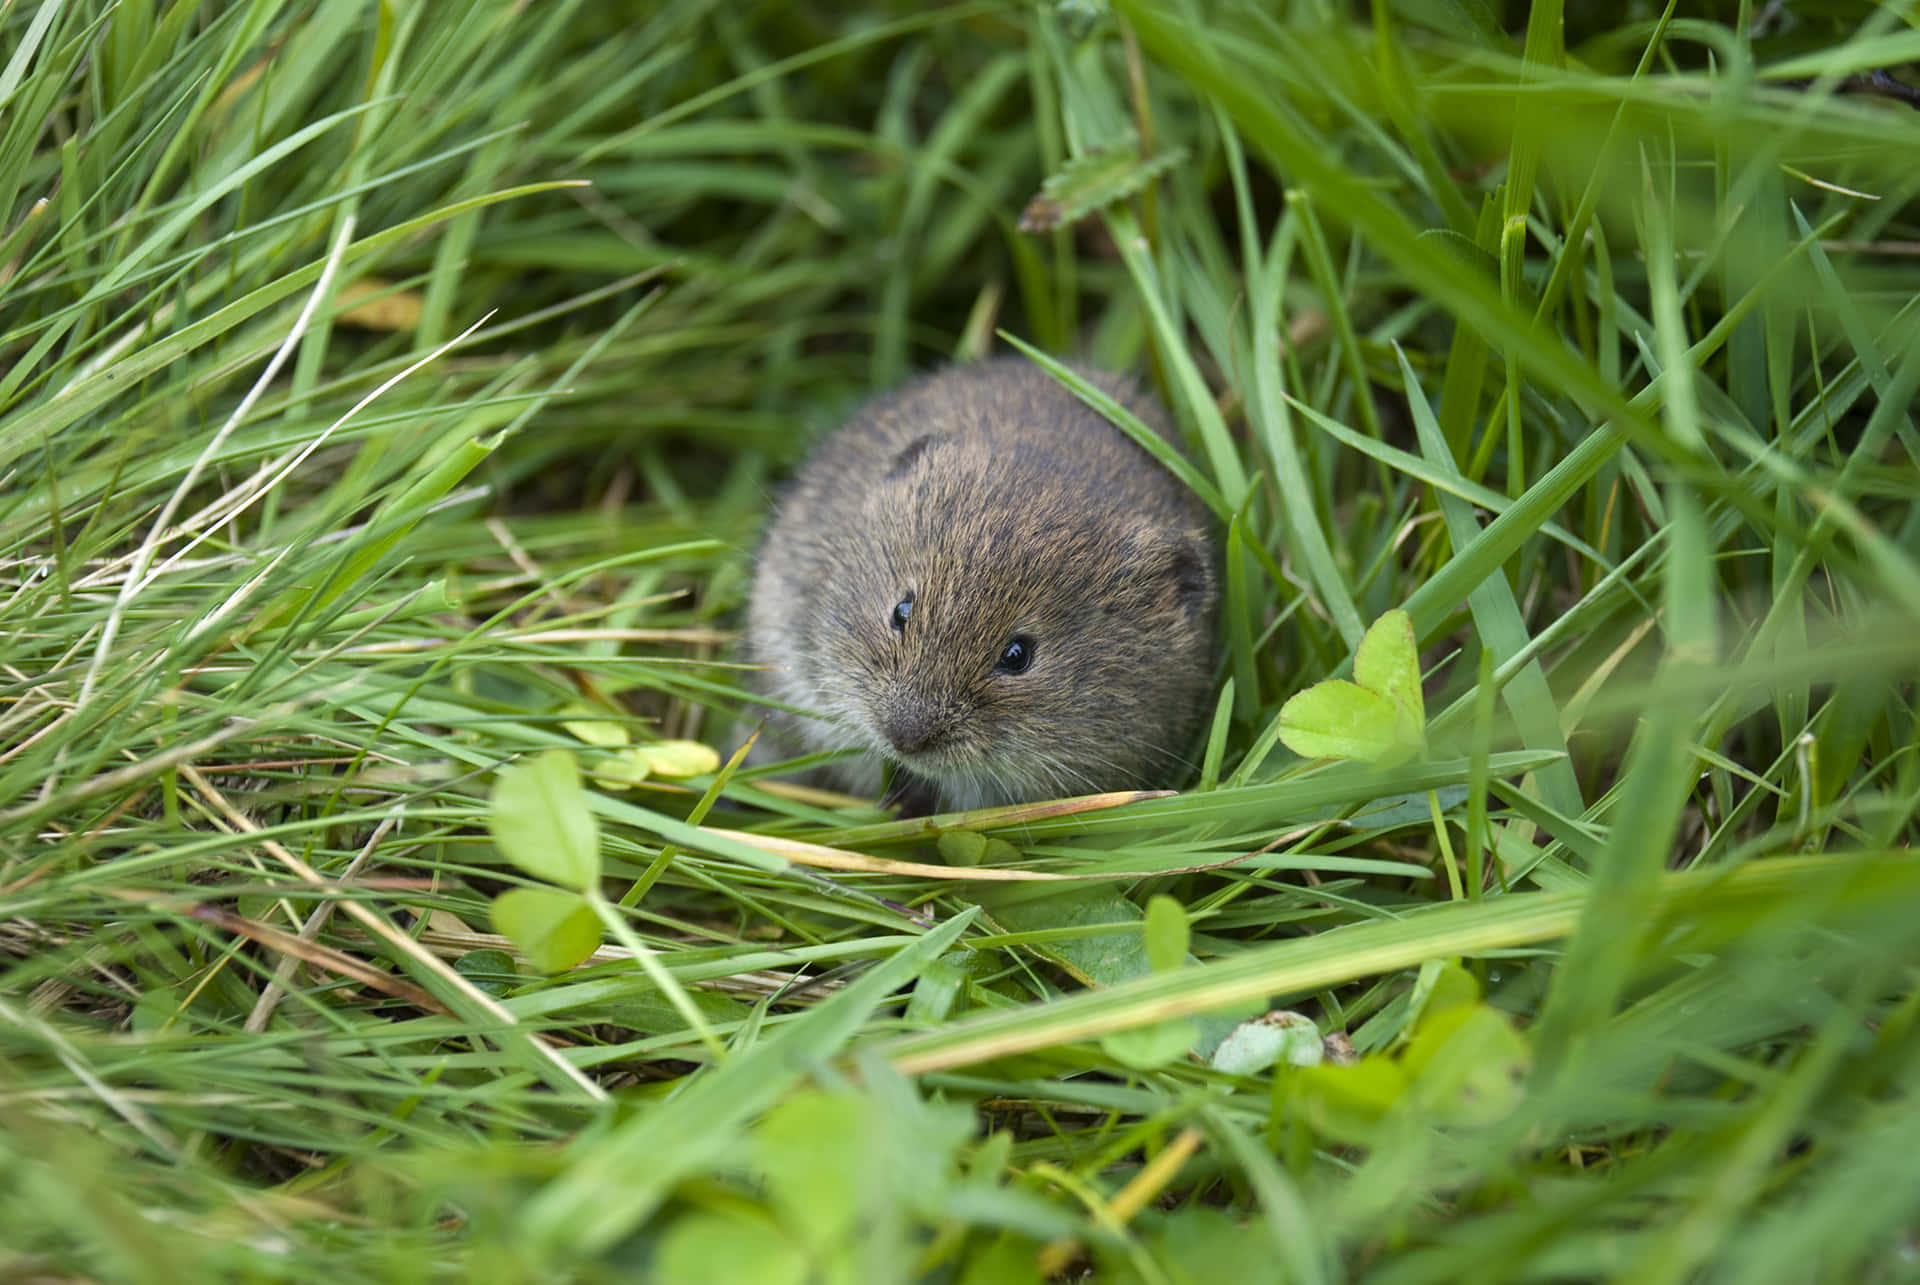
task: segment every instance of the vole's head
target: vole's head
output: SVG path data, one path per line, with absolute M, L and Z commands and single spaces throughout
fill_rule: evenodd
M 1211 546 L 1195 515 L 1177 504 L 1146 512 L 1106 501 L 1076 464 L 1035 451 L 1009 461 L 931 437 L 907 447 L 864 503 L 862 517 L 841 533 L 840 575 L 828 588 L 813 621 L 821 708 L 855 740 L 937 787 L 944 807 L 1076 794 L 1172 777 L 1201 710 L 1211 674 L 1215 575 Z

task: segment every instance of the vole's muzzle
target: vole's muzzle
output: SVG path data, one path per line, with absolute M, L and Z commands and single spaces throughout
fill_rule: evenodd
M 924 753 L 938 748 L 948 741 L 958 721 L 958 712 L 946 702 L 911 693 L 899 693 L 883 703 L 877 711 L 876 725 L 880 733 L 899 754 L 911 756 Z

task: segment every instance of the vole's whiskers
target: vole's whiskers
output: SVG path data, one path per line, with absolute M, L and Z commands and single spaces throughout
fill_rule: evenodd
M 1165 776 L 1192 771 L 1195 766 L 1183 755 L 1143 736 L 1120 741 L 1117 749 L 1106 742 L 1084 743 L 1074 747 L 1070 757 L 1049 745 L 1024 745 L 1017 756 L 1029 769 L 1034 779 L 1028 785 L 1043 785 L 1054 795 L 1094 793 L 1123 788 L 1143 788 L 1164 777 L 1142 766 L 1141 759 L 1165 765 Z

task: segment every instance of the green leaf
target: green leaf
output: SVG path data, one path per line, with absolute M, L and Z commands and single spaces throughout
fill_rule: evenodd
M 659 991 L 647 986 L 623 984 L 624 992 L 608 996 L 603 1002 L 583 1005 L 573 1010 L 580 1020 L 604 1022 L 649 1035 L 688 1031 L 689 1025 L 685 1013 Z M 687 1001 L 706 1019 L 713 1024 L 745 1021 L 751 1011 L 750 1006 L 728 996 L 702 989 L 684 991 Z
M 1033 895 L 1024 889 L 983 894 L 991 903 L 993 916 L 1005 927 L 1020 933 L 1112 925 L 1112 931 L 1034 940 L 1028 947 L 1064 967 L 1083 982 L 1104 987 L 1153 972 L 1145 946 L 1142 911 L 1134 903 L 1107 888 L 1096 886 Z
M 924 968 L 914 983 L 906 1014 L 909 1023 L 916 1025 L 932 1025 L 946 1020 L 953 1012 L 970 978 L 964 961 L 934 960 Z
M 501 770 L 490 798 L 489 828 L 501 852 L 524 872 L 568 888 L 585 890 L 601 877 L 598 829 L 572 753 L 556 748 Z
M 806 1251 L 759 1211 L 742 1208 L 730 1208 L 723 1212 L 695 1211 L 671 1223 L 661 1242 L 650 1278 L 664 1285 L 703 1285 L 717 1281 L 751 1281 L 761 1285 L 802 1285 L 811 1275 L 811 1263 Z
M 1082 980 L 1095 986 L 1107 986 L 1152 973 L 1178 969 L 1186 962 L 1187 922 L 1180 904 L 1160 895 L 1152 899 L 1145 917 L 1134 903 L 1106 888 L 1075 889 L 1033 897 L 1014 892 L 993 913 L 1005 927 L 1030 932 L 1106 924 L 1140 924 L 1140 928 L 1032 942 L 1030 948 L 1064 966 Z M 1099 1040 L 1101 1048 L 1120 1063 L 1138 1069 L 1153 1069 L 1181 1060 L 1202 1036 L 1200 1025 L 1189 1019 L 1176 1019 L 1109 1033 Z
M 1276 1272 L 1266 1228 L 1218 1209 L 1196 1204 L 1168 1213 L 1156 1234 L 1147 1239 L 1157 1263 L 1164 1264 L 1170 1285 L 1215 1285 L 1233 1281 L 1290 1280 L 1295 1278 Z
M 943 860 L 950 865 L 964 867 L 973 867 L 981 865 L 987 857 L 988 840 L 976 831 L 954 830 L 941 833 L 936 840 L 936 847 Z
M 866 1157 L 872 1105 L 854 1094 L 807 1090 L 778 1105 L 754 1131 L 753 1144 L 771 1199 L 784 1215 L 783 1221 L 817 1252 L 829 1251 L 850 1233 L 861 1214 L 868 1175 L 860 1162 Z
M 1422 1024 L 1445 1010 L 1476 1003 L 1481 999 L 1481 988 L 1476 978 L 1456 960 L 1434 959 L 1422 964 L 1415 986 L 1409 998 L 1407 1021 L 1409 1031 L 1418 1030 Z
M 515 962 L 510 952 L 491 948 L 485 948 L 467 952 L 454 961 L 454 969 L 484 992 L 497 996 L 509 992 L 517 982 Z
M 1300 1068 L 1290 1079 L 1294 1102 L 1317 1132 L 1340 1141 L 1363 1144 L 1372 1141 L 1379 1123 L 1409 1094 L 1409 1076 L 1397 1061 L 1384 1055 L 1372 1055 L 1350 1066 L 1327 1064 Z
M 985 836 L 976 831 L 962 830 L 943 831 L 936 839 L 936 847 L 943 860 L 950 865 L 970 867 L 979 866 L 1006 866 L 1020 861 L 1024 858 L 1020 850 L 1002 838 Z
M 1048 231 L 1064 224 L 1070 224 L 1114 202 L 1133 195 L 1186 158 L 1184 149 L 1167 150 L 1149 159 L 1142 159 L 1137 139 L 1130 135 L 1119 141 L 1072 158 L 1043 182 L 1041 192 L 1030 201 L 1020 218 L 1021 230 L 1032 233 Z
M 1163 894 L 1156 894 L 1148 902 L 1143 929 L 1145 946 L 1150 969 L 1155 972 L 1171 972 L 1186 964 L 1190 935 L 1190 927 L 1184 908 L 1174 899 Z
M 1432 801 L 1427 793 L 1383 797 L 1360 807 L 1349 816 L 1348 823 L 1352 828 L 1379 831 L 1401 828 L 1410 825 L 1423 826 L 1431 823 Z M 1448 812 L 1468 801 L 1469 792 L 1466 786 L 1445 786 L 1431 792 L 1438 800 L 1442 812 Z
M 1047 1279 L 1038 1267 L 1037 1258 L 1039 1245 L 1002 1231 L 967 1260 L 964 1272 L 959 1279 L 959 1285 L 1041 1285 Z
M 1010 842 L 997 836 L 989 836 L 985 856 L 985 864 L 1004 866 L 1019 862 L 1024 859 L 1024 854 Z
M 1109 1033 L 1100 1039 L 1100 1046 L 1107 1054 L 1128 1067 L 1140 1070 L 1151 1070 L 1182 1061 L 1201 1036 L 1199 1025 L 1192 1019 L 1181 1018 Z
M 1445 1008 L 1422 1023 L 1400 1061 L 1413 1082 L 1414 1097 L 1442 1123 L 1470 1126 L 1489 1125 L 1510 1113 L 1523 1098 L 1523 1082 L 1531 1060 L 1530 1046 L 1504 1013 L 1484 1003 Z
M 530 963 L 543 972 L 554 973 L 573 968 L 593 953 L 601 943 L 601 926 L 598 917 L 582 896 L 548 888 L 515 888 L 494 899 L 490 912 L 495 928 L 513 942 Z

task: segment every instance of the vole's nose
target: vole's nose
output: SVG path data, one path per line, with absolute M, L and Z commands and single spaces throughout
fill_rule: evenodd
M 909 698 L 895 701 L 884 711 L 880 720 L 880 731 L 895 750 L 905 755 L 917 754 L 935 747 L 947 738 L 949 722 L 944 709 L 931 702 Z

